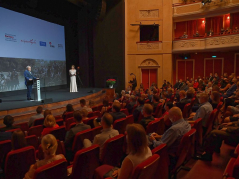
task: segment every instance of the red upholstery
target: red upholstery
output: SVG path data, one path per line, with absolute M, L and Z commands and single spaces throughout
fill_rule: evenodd
M 146 132 L 147 134 L 155 132 L 156 133 L 160 135 L 164 133 L 165 126 L 164 122 L 164 118 L 158 118 L 160 119 L 155 119 L 155 120 L 149 123 L 146 129 Z
M 155 178 L 156 171 L 158 167 L 159 159 L 160 158 L 159 155 L 155 154 L 154 155 L 144 161 L 138 165 L 136 167 L 134 171 L 133 172 L 131 179 L 150 179 Z
M 220 111 L 221 107 L 222 109 L 223 103 L 224 102 L 219 102 L 219 104 L 217 106 L 217 110 Z
M 148 98 L 146 101 L 145 99 L 145 104 L 150 104 L 150 100 Z
M 102 164 L 106 164 L 114 166 L 117 166 L 119 163 L 123 154 L 124 134 L 120 134 L 116 136 L 107 140 L 104 145 L 101 156 L 100 155 Z
M 37 135 L 30 135 L 32 136 L 27 136 L 25 137 L 26 141 L 29 146 L 33 146 L 35 149 L 36 151 L 39 145 L 39 142 L 37 137 L 35 136 Z
M 239 155 L 239 144 L 238 144 L 235 149 L 234 154 L 237 158 Z
M 100 111 L 95 111 L 92 113 L 94 113 L 93 117 L 94 116 L 100 117 L 101 114 Z
M 196 98 L 192 98 L 191 102 L 191 106 L 193 106 L 195 102 Z
M 61 126 L 51 131 L 50 134 L 54 135 L 56 138 L 57 139 L 61 141 L 64 141 L 65 139 L 66 132 L 65 127 L 66 126 Z
M 89 112 L 87 116 L 89 118 L 94 116 L 94 112 Z
M 129 114 L 128 109 L 126 108 L 119 110 L 127 115 L 126 116 L 130 115 Z
M 73 117 L 73 113 L 75 112 L 67 112 L 65 115 L 65 120 L 69 118 Z
M 70 130 L 70 124 L 74 123 L 75 121 L 76 120 L 72 117 L 65 120 L 66 131 L 67 129 L 67 131 Z
M 100 134 L 103 128 L 102 126 L 97 126 L 99 127 L 96 127 L 92 129 L 90 130 L 92 130 L 92 134 L 93 138 L 98 134 Z
M 108 172 L 114 168 L 113 166 L 107 165 L 103 165 L 95 169 L 94 178 L 95 179 L 104 179 L 104 177 L 103 176 Z M 107 177 L 106 179 L 108 179 Z M 111 179 L 110 177 L 109 179 Z
M 160 176 L 161 179 L 168 179 L 168 174 L 169 170 L 168 169 L 170 162 L 167 150 L 166 144 L 162 144 L 152 150 L 152 154 L 158 154 L 160 157 L 158 167 L 155 175 L 158 176 Z
M 126 117 L 126 123 L 129 124 L 133 124 L 134 123 L 134 119 L 133 115 L 130 115 Z
M 133 107 L 131 114 L 132 112 L 132 115 L 134 111 L 137 107 L 137 105 L 136 103 Z
M 41 167 L 37 168 L 37 170 L 35 171 L 33 179 L 66 179 L 67 177 L 67 161 L 64 159 L 59 159 L 61 160 L 57 160 L 50 163 Z
M 64 120 L 63 119 L 60 119 L 56 120 L 56 122 L 59 126 L 63 126 L 64 124 Z
M 54 116 L 55 118 L 55 120 L 62 119 L 62 116 L 60 115 Z
M 0 166 L 2 166 L 2 164 L 4 161 L 4 157 L 6 156 L 8 152 L 10 152 L 12 148 L 11 144 L 11 140 L 6 140 L 4 141 L 0 141 Z
M 33 126 L 43 125 L 44 121 L 44 118 L 38 118 L 40 119 L 35 119 L 33 123 Z
M 72 170 L 71 179 L 81 179 L 79 178 L 86 179 L 92 179 L 94 174 L 95 169 L 99 166 L 99 149 L 100 151 L 99 145 L 92 145 L 91 147 L 80 150 L 76 153 L 74 158 Z
M 93 106 L 92 109 L 93 112 L 98 110 L 98 106 Z
M 206 122 L 206 126 L 205 126 L 207 129 L 206 133 L 205 132 L 204 137 L 208 135 L 207 134 L 209 134 L 212 130 L 214 123 L 216 117 L 217 109 L 214 109 L 211 113 L 207 121 Z
M 185 134 L 184 135 L 182 138 L 176 154 L 176 156 L 178 159 L 176 165 L 172 171 L 172 172 L 175 176 L 177 174 L 177 170 L 182 166 L 186 158 L 191 151 L 192 146 L 193 147 L 195 140 L 194 138 L 196 131 L 195 129 L 191 129 L 190 131 Z
M 72 149 L 73 152 L 75 153 L 79 150 L 83 148 L 83 141 L 84 139 L 88 139 L 92 141 L 93 140 L 92 131 L 91 129 L 88 129 L 77 133 L 74 138 Z
M 114 129 L 118 130 L 119 134 L 125 134 L 126 128 L 127 123 L 126 118 L 122 118 L 122 119 L 115 120 L 113 126 Z
M 189 103 L 185 105 L 183 111 L 183 116 L 184 118 L 188 118 L 189 116 L 189 115 L 191 108 L 191 104 Z
M 175 97 L 175 95 L 172 95 L 170 99 L 171 102 L 173 102 Z
M 152 115 L 157 118 L 162 116 L 162 103 L 159 103 L 156 108 L 155 113 Z
M 196 129 L 195 139 L 196 143 L 196 144 L 195 148 L 197 146 L 199 146 L 197 147 L 202 146 L 202 137 L 203 133 L 202 126 L 202 118 L 198 118 L 194 123 L 195 124 L 191 127 L 195 129 Z
M 102 104 L 100 105 L 98 105 L 98 111 L 101 111 L 103 106 L 105 105 Z
M 16 150 L 10 151 L 7 155 L 5 162 L 5 179 L 20 179 L 24 178 L 25 175 L 28 170 L 29 170 L 30 166 L 36 162 L 35 155 L 35 150 L 33 146 L 29 146 Z
M 138 123 L 142 120 L 143 116 L 141 112 L 140 113 L 138 119 Z
M 29 137 L 31 135 L 36 135 L 37 137 L 41 137 L 41 134 L 43 130 L 43 125 L 39 125 L 37 126 L 33 126 L 30 128 L 29 129 L 28 133 Z
M 19 128 L 14 128 L 16 129 L 11 129 L 4 132 L 13 132 L 18 130 L 22 130 Z
M 24 133 L 24 131 L 28 131 L 29 129 L 28 122 L 21 122 L 23 123 L 18 123 L 13 126 L 20 126 L 20 128 Z
M 75 121 L 74 123 L 71 123 L 69 129 L 70 129 L 76 126 L 76 125 Z
M 232 177 L 236 179 L 239 179 L 239 157 L 235 158 L 231 158 L 227 165 L 227 166 L 224 172 L 223 176 L 225 176 L 225 178 L 230 177 Z
M 94 125 L 94 119 L 98 117 L 99 116 L 93 116 L 87 119 L 88 120 L 83 120 L 84 123 L 91 126 L 91 128 L 92 128 L 96 127 Z

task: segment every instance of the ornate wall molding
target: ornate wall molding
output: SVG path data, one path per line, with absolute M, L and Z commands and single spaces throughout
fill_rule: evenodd
M 205 47 L 205 39 L 191 39 L 186 40 L 181 40 L 173 41 L 173 51 L 181 51 L 188 50 L 192 49 L 190 50 L 199 49 L 204 49 Z
M 220 37 L 208 38 L 206 40 L 206 46 L 207 48 L 211 48 L 211 46 L 215 47 L 216 46 L 231 46 L 231 45 L 235 46 L 239 46 L 239 35 L 232 35 L 228 36 L 224 36 Z
M 137 43 L 139 52 L 141 50 L 161 50 L 162 48 L 162 43 L 161 42 L 149 43 L 151 42 L 147 43 Z
M 148 67 L 160 67 L 158 63 L 156 63 L 158 62 L 153 59 L 147 59 L 145 60 L 140 64 L 139 68 Z
M 212 7 L 219 7 L 228 5 L 230 2 L 229 0 L 212 0 L 212 2 L 208 3 L 207 3 L 201 7 L 204 9 Z
M 159 18 L 159 9 L 156 9 L 152 10 L 140 10 L 139 13 L 139 18 Z

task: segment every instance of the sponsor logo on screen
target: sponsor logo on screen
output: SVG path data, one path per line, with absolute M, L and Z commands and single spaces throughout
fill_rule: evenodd
M 5 33 L 5 41 L 8 41 L 17 42 L 16 37 L 16 35 Z
M 53 42 L 49 42 L 49 44 L 51 48 L 55 48 L 55 46 L 51 43 Z
M 46 47 L 46 42 L 40 41 L 40 46 L 42 46 Z
M 58 44 L 58 48 L 63 48 L 63 45 L 62 44 Z
M 30 43 L 31 45 L 36 44 L 36 40 L 32 39 L 30 40 L 21 40 L 21 42 L 26 43 Z

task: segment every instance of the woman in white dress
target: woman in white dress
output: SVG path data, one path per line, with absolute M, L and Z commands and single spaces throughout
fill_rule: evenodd
M 70 79 L 70 92 L 79 92 L 77 91 L 76 76 L 76 70 L 74 65 L 72 65 L 70 71 L 69 69 Z

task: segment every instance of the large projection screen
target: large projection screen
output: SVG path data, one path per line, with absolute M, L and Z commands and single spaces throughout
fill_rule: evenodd
M 32 73 L 41 80 L 41 86 L 47 87 L 52 86 L 63 85 L 67 83 L 66 78 L 66 66 L 65 43 L 65 37 L 64 26 L 59 25 L 20 13 L 0 7 L 0 92 L 7 91 L 12 91 L 26 89 L 24 75 L 25 70 L 28 65 L 32 67 Z

